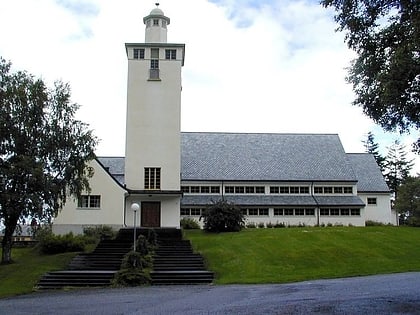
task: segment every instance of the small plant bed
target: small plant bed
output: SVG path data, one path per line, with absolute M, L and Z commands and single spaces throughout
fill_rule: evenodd
M 420 270 L 420 232 L 418 228 L 398 227 L 316 227 L 269 229 L 246 229 L 238 233 L 207 233 L 203 231 L 191 230 L 184 230 L 185 237 L 191 240 L 194 248 L 204 256 L 207 262 L 207 267 L 216 273 L 215 284 L 268 283 L 281 283 L 326 278 L 331 278 L 414 271 Z

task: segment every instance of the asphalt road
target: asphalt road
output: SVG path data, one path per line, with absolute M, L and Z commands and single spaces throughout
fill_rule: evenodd
M 116 289 L 92 289 L 52 292 L 40 292 L 12 298 L 0 299 L 0 314 L 183 314 L 330 314 L 420 314 L 420 272 L 327 280 L 308 281 L 290 284 L 256 285 L 228 285 L 162 286 Z

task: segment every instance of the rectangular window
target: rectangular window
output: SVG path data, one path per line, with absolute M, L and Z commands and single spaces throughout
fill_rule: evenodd
M 210 187 L 208 186 L 201 186 L 200 188 L 200 192 L 204 194 L 206 194 L 210 193 Z
M 181 186 L 181 189 L 182 193 L 190 193 L 190 187 L 188 186 Z
M 258 212 L 260 216 L 268 216 L 269 212 L 269 209 L 267 208 L 261 208 L 263 209 L 258 209 Z
M 176 58 L 176 50 L 174 49 L 166 49 L 165 52 L 165 59 L 170 59 L 175 60 Z
M 228 194 L 234 193 L 234 187 L 232 186 L 226 186 L 225 189 L 225 193 L 230 193 Z
M 256 186 L 255 189 L 255 193 L 260 194 L 264 194 L 265 192 L 265 187 L 263 186 Z
M 278 194 L 279 192 L 279 187 L 275 186 L 270 186 L 270 194 Z
M 191 186 L 190 189 L 191 193 L 200 193 L 200 186 Z
M 314 189 L 314 193 L 317 194 L 322 194 L 323 192 L 323 187 L 315 186 Z
M 281 208 L 274 208 L 274 216 L 283 216 L 283 209 Z
M 190 209 L 186 208 L 181 208 L 180 214 L 183 216 L 189 216 L 190 214 Z
M 235 189 L 235 194 L 243 194 L 245 191 L 244 187 L 242 186 L 236 186 Z
M 329 209 L 327 208 L 322 208 L 324 209 L 320 209 L 320 215 L 323 216 L 329 216 Z
M 247 209 L 241 209 L 241 213 L 246 216 L 248 212 L 247 213 Z
M 348 209 L 340 209 L 340 215 L 343 216 L 349 216 L 350 214 L 350 210 Z
M 255 187 L 251 186 L 247 186 L 246 188 L 245 186 L 245 190 L 247 194 L 251 194 L 255 193 Z
M 290 189 L 290 193 L 293 194 L 298 194 L 299 192 L 299 187 L 293 186 L 291 186 Z
M 377 198 L 371 197 L 372 198 L 367 198 L 367 204 L 370 205 L 377 205 Z
M 352 187 L 346 186 L 344 187 L 343 188 L 343 193 L 346 194 L 352 194 L 353 192 L 353 191 Z
M 211 193 L 218 194 L 220 194 L 220 187 L 218 186 L 211 186 Z
M 251 215 L 257 216 L 258 214 L 258 209 L 248 209 L 248 215 L 252 216 Z
M 99 209 L 101 205 L 101 196 L 99 195 L 83 195 L 79 198 L 78 203 L 78 207 L 81 208 L 95 209 Z
M 153 24 L 154 26 L 158 26 L 159 24 L 159 19 L 153 19 Z
M 192 208 L 190 209 L 191 213 L 191 216 L 200 216 L 201 214 L 201 209 L 199 208 Z
M 351 215 L 354 216 L 360 216 L 360 209 L 351 209 Z
M 161 169 L 159 168 L 152 167 L 148 167 L 144 169 L 144 188 L 147 189 L 160 189 Z
M 305 214 L 305 210 L 303 209 L 295 209 L 295 215 L 298 216 L 303 216 Z
M 324 187 L 323 189 L 323 193 L 326 194 L 331 194 L 333 191 L 333 187 Z
M 133 51 L 133 58 L 136 59 L 144 59 L 145 54 L 144 56 L 145 50 L 143 49 L 136 49 L 136 47 Z
M 300 194 L 309 194 L 309 187 L 304 186 L 299 188 L 300 192 Z
M 310 216 L 314 216 L 315 214 L 315 209 L 305 209 L 305 215 Z
M 280 194 L 289 194 L 289 187 L 287 186 L 280 186 L 279 188 Z
M 343 187 L 334 187 L 334 194 L 342 194 L 343 192 Z
M 159 61 L 160 60 L 154 59 L 151 60 L 150 69 L 159 69 Z
M 339 216 L 340 212 L 339 213 L 339 209 L 330 209 L 330 215 L 333 216 Z
M 294 214 L 294 209 L 284 209 L 284 215 L 287 216 L 293 216 Z

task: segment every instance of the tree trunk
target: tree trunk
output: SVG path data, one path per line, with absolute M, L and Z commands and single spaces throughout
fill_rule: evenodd
M 11 255 L 12 244 L 12 240 L 9 236 L 9 240 L 5 235 L 2 241 L 2 258 L 1 263 L 4 264 L 9 264 L 12 262 Z
M 1 263 L 4 264 L 8 264 L 12 263 L 12 258 L 11 254 L 12 246 L 12 242 L 13 234 L 16 228 L 17 223 L 17 219 L 15 220 L 16 219 L 7 218 L 5 221 L 6 228 L 5 229 L 5 233 L 2 242 L 2 258 Z

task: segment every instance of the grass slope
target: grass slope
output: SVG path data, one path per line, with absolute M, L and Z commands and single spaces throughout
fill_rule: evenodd
M 0 298 L 19 294 L 23 294 L 32 292 L 33 288 L 44 273 L 51 271 L 64 269 L 70 261 L 77 253 L 68 253 L 53 255 L 41 255 L 33 248 L 12 248 L 12 257 L 15 263 L 4 265 L 0 265 Z
M 209 269 L 216 272 L 216 283 L 220 284 L 239 283 L 282 283 L 314 279 L 413 271 L 420 270 L 420 228 L 392 227 L 365 227 L 361 228 L 351 227 L 309 227 L 305 228 L 261 229 L 247 229 L 237 233 L 228 233 L 212 234 L 197 230 L 184 230 L 186 238 L 190 239 L 195 249 L 204 255 Z

